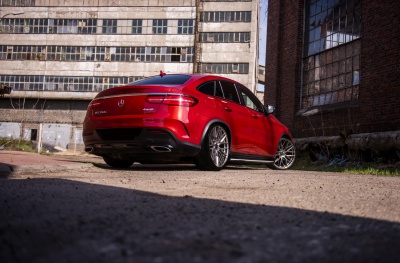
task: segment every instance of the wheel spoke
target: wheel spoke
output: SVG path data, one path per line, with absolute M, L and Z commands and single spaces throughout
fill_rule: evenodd
M 209 135 L 209 146 L 210 156 L 214 164 L 218 167 L 222 167 L 226 162 L 228 158 L 229 146 L 227 134 L 223 128 L 219 126 L 215 126 L 211 131 Z

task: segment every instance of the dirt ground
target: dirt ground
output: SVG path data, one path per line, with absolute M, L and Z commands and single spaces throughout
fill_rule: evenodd
M 398 262 L 400 242 L 400 178 L 350 174 L 295 171 L 274 171 L 262 168 L 231 167 L 219 172 L 203 172 L 190 165 L 135 165 L 129 169 L 119 170 L 110 169 L 99 158 L 63 157 L 72 162 L 89 164 L 85 166 L 68 166 L 64 169 L 20 169 L 0 178 L 0 262 L 244 262 Z

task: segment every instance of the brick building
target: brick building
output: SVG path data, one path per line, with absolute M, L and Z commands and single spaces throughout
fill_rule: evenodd
M 283 0 L 281 1 L 269 1 L 266 66 L 265 102 L 277 106 L 276 116 L 292 130 L 294 137 L 300 138 L 316 136 L 327 136 L 400 131 L 400 29 L 399 25 L 400 3 L 396 0 L 305 0 L 301 1 Z

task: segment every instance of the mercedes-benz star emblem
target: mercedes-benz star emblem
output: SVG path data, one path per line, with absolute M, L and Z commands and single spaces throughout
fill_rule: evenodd
M 124 105 L 124 99 L 122 99 L 118 101 L 118 106 L 121 107 Z

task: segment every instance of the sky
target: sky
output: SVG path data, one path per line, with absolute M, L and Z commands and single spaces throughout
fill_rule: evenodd
M 259 65 L 261 65 L 265 66 L 266 46 L 266 42 L 267 22 L 267 16 L 268 0 L 260 0 L 260 34 L 259 53 Z
M 259 65 L 265 66 L 266 50 L 266 44 L 267 22 L 267 18 L 268 0 L 260 0 L 260 31 L 259 52 Z M 261 84 L 257 84 L 257 90 L 260 91 L 264 91 L 265 86 Z

